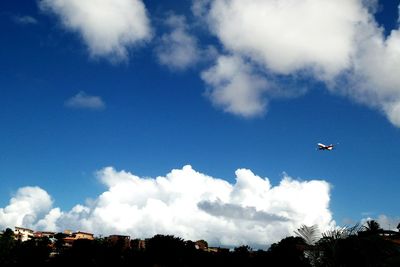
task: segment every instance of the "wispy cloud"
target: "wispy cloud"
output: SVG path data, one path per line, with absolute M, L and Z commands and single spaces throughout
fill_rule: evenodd
M 150 23 L 144 3 L 140 0 L 104 0 L 100 1 L 94 0 L 60 0 L 56 1 L 52 0 L 40 0 L 39 3 L 41 9 L 46 12 L 57 15 L 66 29 L 79 33 L 87 46 L 89 52 L 92 57 L 103 57 L 108 59 L 113 62 L 127 60 L 128 56 L 128 50 L 137 44 L 150 39 L 152 34 L 151 31 Z
M 165 20 L 165 23 L 170 30 L 170 32 L 162 35 L 156 49 L 156 53 L 159 63 L 175 70 L 182 70 L 194 65 L 201 59 L 201 51 L 198 45 L 198 42 L 195 36 L 190 34 L 188 25 L 187 25 L 185 17 L 172 14 Z
M 202 72 L 201 76 L 202 78 L 208 86 L 206 95 L 209 97 L 213 104 L 219 107 L 222 107 L 224 111 L 229 112 L 244 117 L 254 117 L 265 113 L 268 102 L 264 96 L 269 84 L 264 76 L 256 73 L 252 64 L 244 61 L 241 57 L 233 56 L 221 56 L 217 58 L 215 65 L 207 70 Z
M 105 108 L 106 106 L 101 97 L 88 95 L 83 91 L 80 91 L 80 92 L 66 101 L 65 102 L 65 106 L 70 108 L 83 109 L 100 110 Z
M 37 19 L 31 16 L 13 16 L 12 18 L 15 23 L 24 25 L 31 24 L 36 24 L 38 23 Z
M 173 170 L 166 175 L 155 178 L 144 178 L 125 171 L 118 171 L 111 167 L 104 168 L 98 172 L 98 178 L 108 188 L 94 200 L 85 205 L 78 204 L 69 211 L 63 211 L 59 208 L 53 208 L 51 198 L 44 190 L 36 188 L 22 188 L 11 200 L 9 205 L 0 210 L 0 227 L 9 227 L 18 224 L 23 226 L 58 231 L 65 229 L 79 229 L 101 234 L 125 233 L 140 238 L 150 237 L 156 234 L 171 234 L 192 240 L 205 239 L 214 245 L 234 246 L 248 244 L 254 247 L 262 248 L 287 236 L 303 224 L 310 225 L 317 224 L 322 231 L 329 229 L 335 225 L 329 208 L 330 196 L 330 187 L 328 183 L 321 180 L 299 181 L 285 176 L 279 185 L 272 186 L 267 178 L 262 178 L 247 169 L 237 169 L 236 174 L 236 182 L 232 184 L 196 171 L 190 165 L 182 168 Z M 24 204 L 28 198 L 30 205 Z M 25 209 L 18 209 L 21 205 Z
M 380 224 L 381 228 L 386 229 L 398 231 L 398 226 L 400 226 L 400 217 L 394 217 L 388 216 L 384 214 L 380 214 L 379 216 L 367 216 L 362 219 L 361 223 L 364 224 L 369 220 L 374 220 L 378 222 Z
M 397 20 L 400 25 L 400 5 L 399 3 L 398 10 L 398 20 Z

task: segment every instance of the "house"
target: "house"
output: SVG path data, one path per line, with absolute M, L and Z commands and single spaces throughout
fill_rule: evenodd
M 83 239 L 94 240 L 94 234 L 85 232 L 77 231 L 79 232 L 76 232 L 72 234 L 75 238 L 75 240 L 79 239 Z
M 130 246 L 132 249 L 139 250 L 144 250 L 146 249 L 146 245 L 147 241 L 146 240 L 136 239 L 132 239 L 130 242 Z
M 62 232 L 66 235 L 70 236 L 74 233 L 73 232 L 72 230 L 67 230 L 69 229 L 63 231 L 65 232 Z
M 94 240 L 94 234 L 80 231 L 76 232 L 73 232 L 69 230 L 65 230 L 64 233 L 66 236 L 63 238 L 64 244 L 67 247 L 71 247 L 75 241 L 79 239 L 82 240 L 82 239 L 87 240 Z
M 63 242 L 64 242 L 63 246 L 68 247 L 72 247 L 73 244 L 75 240 L 76 240 L 74 236 L 70 235 L 72 236 L 67 236 L 63 238 Z
M 378 234 L 386 240 L 390 241 L 397 245 L 400 245 L 400 233 L 395 231 L 389 230 L 383 230 Z
M 34 233 L 34 237 L 41 238 L 45 237 L 50 238 L 54 238 L 54 235 L 57 233 L 53 232 L 39 231 L 38 231 Z
M 206 251 L 207 251 L 208 247 L 208 243 L 204 240 L 199 240 L 195 242 L 195 248 L 199 250 Z
M 24 242 L 34 237 L 34 231 L 30 229 L 21 227 L 15 227 L 14 234 L 16 240 L 20 240 L 20 241 Z
M 109 235 L 111 236 L 107 237 L 107 241 L 114 246 L 118 245 L 125 249 L 130 248 L 130 236 L 120 235 Z
M 146 247 L 147 241 L 145 240 L 139 240 L 138 247 L 138 248 L 142 250 L 146 249 Z
M 229 249 L 228 248 L 214 247 L 208 247 L 206 251 L 208 252 L 215 253 L 229 253 Z

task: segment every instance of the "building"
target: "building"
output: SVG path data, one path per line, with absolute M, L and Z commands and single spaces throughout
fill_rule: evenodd
M 76 232 L 72 234 L 75 238 L 75 240 L 79 239 L 83 239 L 94 240 L 94 234 L 85 232 L 77 231 L 79 232 Z
M 65 230 L 64 233 L 66 235 L 63 239 L 64 243 L 64 246 L 69 247 L 71 247 L 76 240 L 94 240 L 94 234 L 80 231 L 76 232 L 73 232 L 69 230 Z
M 132 239 L 130 243 L 130 247 L 133 249 L 138 250 L 145 250 L 146 248 L 146 240 L 136 239 Z
M 208 247 L 208 243 L 204 240 L 199 240 L 195 242 L 195 248 L 199 250 L 206 251 L 207 251 Z
M 108 242 L 114 246 L 120 246 L 125 249 L 130 248 L 130 236 L 118 235 L 110 235 L 107 239 Z
M 387 230 L 383 230 L 378 234 L 386 240 L 390 241 L 397 245 L 400 245 L 400 233 L 395 231 Z
M 71 236 L 73 233 L 73 231 L 71 230 L 67 230 L 69 229 L 63 231 L 65 232 L 62 232 L 66 235 L 67 235 Z
M 30 229 L 21 227 L 15 227 L 14 233 L 15 239 L 19 240 L 23 242 L 24 242 L 34 237 L 34 231 Z
M 214 247 L 208 247 L 206 251 L 212 253 L 229 253 L 229 249 L 228 248 Z
M 34 233 L 34 237 L 41 238 L 45 237 L 50 238 L 54 238 L 54 237 L 56 233 L 54 232 L 40 231 L 38 231 Z

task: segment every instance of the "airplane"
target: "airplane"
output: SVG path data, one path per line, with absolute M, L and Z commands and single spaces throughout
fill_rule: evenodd
M 323 143 L 318 143 L 317 146 L 318 146 L 318 150 L 328 150 L 330 151 L 334 149 L 334 145 L 333 144 L 327 145 L 321 144 Z

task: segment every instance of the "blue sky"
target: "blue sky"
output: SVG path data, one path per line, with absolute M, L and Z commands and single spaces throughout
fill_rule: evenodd
M 196 171 L 235 184 L 235 170 L 244 168 L 261 177 L 267 177 L 274 187 L 287 175 L 299 181 L 323 180 L 331 184 L 329 209 L 337 225 L 383 216 L 389 221 L 398 220 L 397 190 L 399 186 L 400 132 L 400 82 L 398 78 L 400 57 L 398 31 L 398 1 L 350 1 L 343 7 L 329 7 L 344 13 L 342 21 L 326 26 L 327 36 L 335 41 L 336 31 L 345 29 L 349 37 L 331 45 L 344 48 L 337 49 L 318 39 L 326 37 L 306 35 L 296 43 L 266 39 L 270 34 L 257 36 L 257 29 L 240 33 L 247 26 L 232 27 L 248 17 L 236 18 L 233 6 L 241 7 L 238 1 L 201 1 L 169 1 L 161 4 L 157 1 L 130 1 L 143 5 L 148 20 L 127 20 L 128 28 L 116 29 L 121 34 L 114 43 L 107 35 L 107 20 L 85 27 L 86 20 L 72 21 L 76 10 L 87 8 L 75 3 L 68 7 L 57 6 L 57 1 L 19 1 L 3 0 L 0 4 L 0 30 L 2 34 L 0 45 L 0 207 L 5 210 L 13 196 L 15 200 L 21 187 L 38 186 L 51 196 L 53 206 L 65 213 L 76 205 L 87 203 L 87 199 L 96 200 L 106 189 L 95 173 L 110 165 L 117 171 L 126 170 L 140 177 L 158 177 L 189 164 Z M 339 143 L 333 152 L 316 151 L 317 142 Z M 367 41 L 374 38 L 386 43 L 378 51 Z M 218 62 L 222 62 L 236 71 L 233 75 L 227 74 Z M 129 26 L 143 24 L 144 32 L 139 35 Z M 348 26 L 362 24 L 367 28 L 347 32 Z M 271 21 L 257 21 L 257 14 L 252 23 L 273 25 Z M 174 30 L 181 34 L 174 44 L 171 34 Z M 292 14 L 289 5 L 280 18 Z M 276 32 L 291 32 L 286 28 L 280 28 L 278 22 Z M 202 11 L 195 14 L 195 3 Z M 261 3 L 259 9 L 270 7 Z M 323 25 L 315 32 L 325 31 Z M 130 0 L 118 0 L 124 5 Z M 257 6 L 259 1 L 247 1 Z M 308 6 L 304 3 L 304 12 L 308 12 Z M 106 46 L 96 48 L 102 41 Z M 266 42 L 272 46 L 261 47 Z M 112 48 L 105 48 L 109 41 Z M 384 36 L 378 33 L 384 28 Z M 299 48 L 305 44 L 310 48 Z M 85 37 L 85 29 L 90 33 Z

